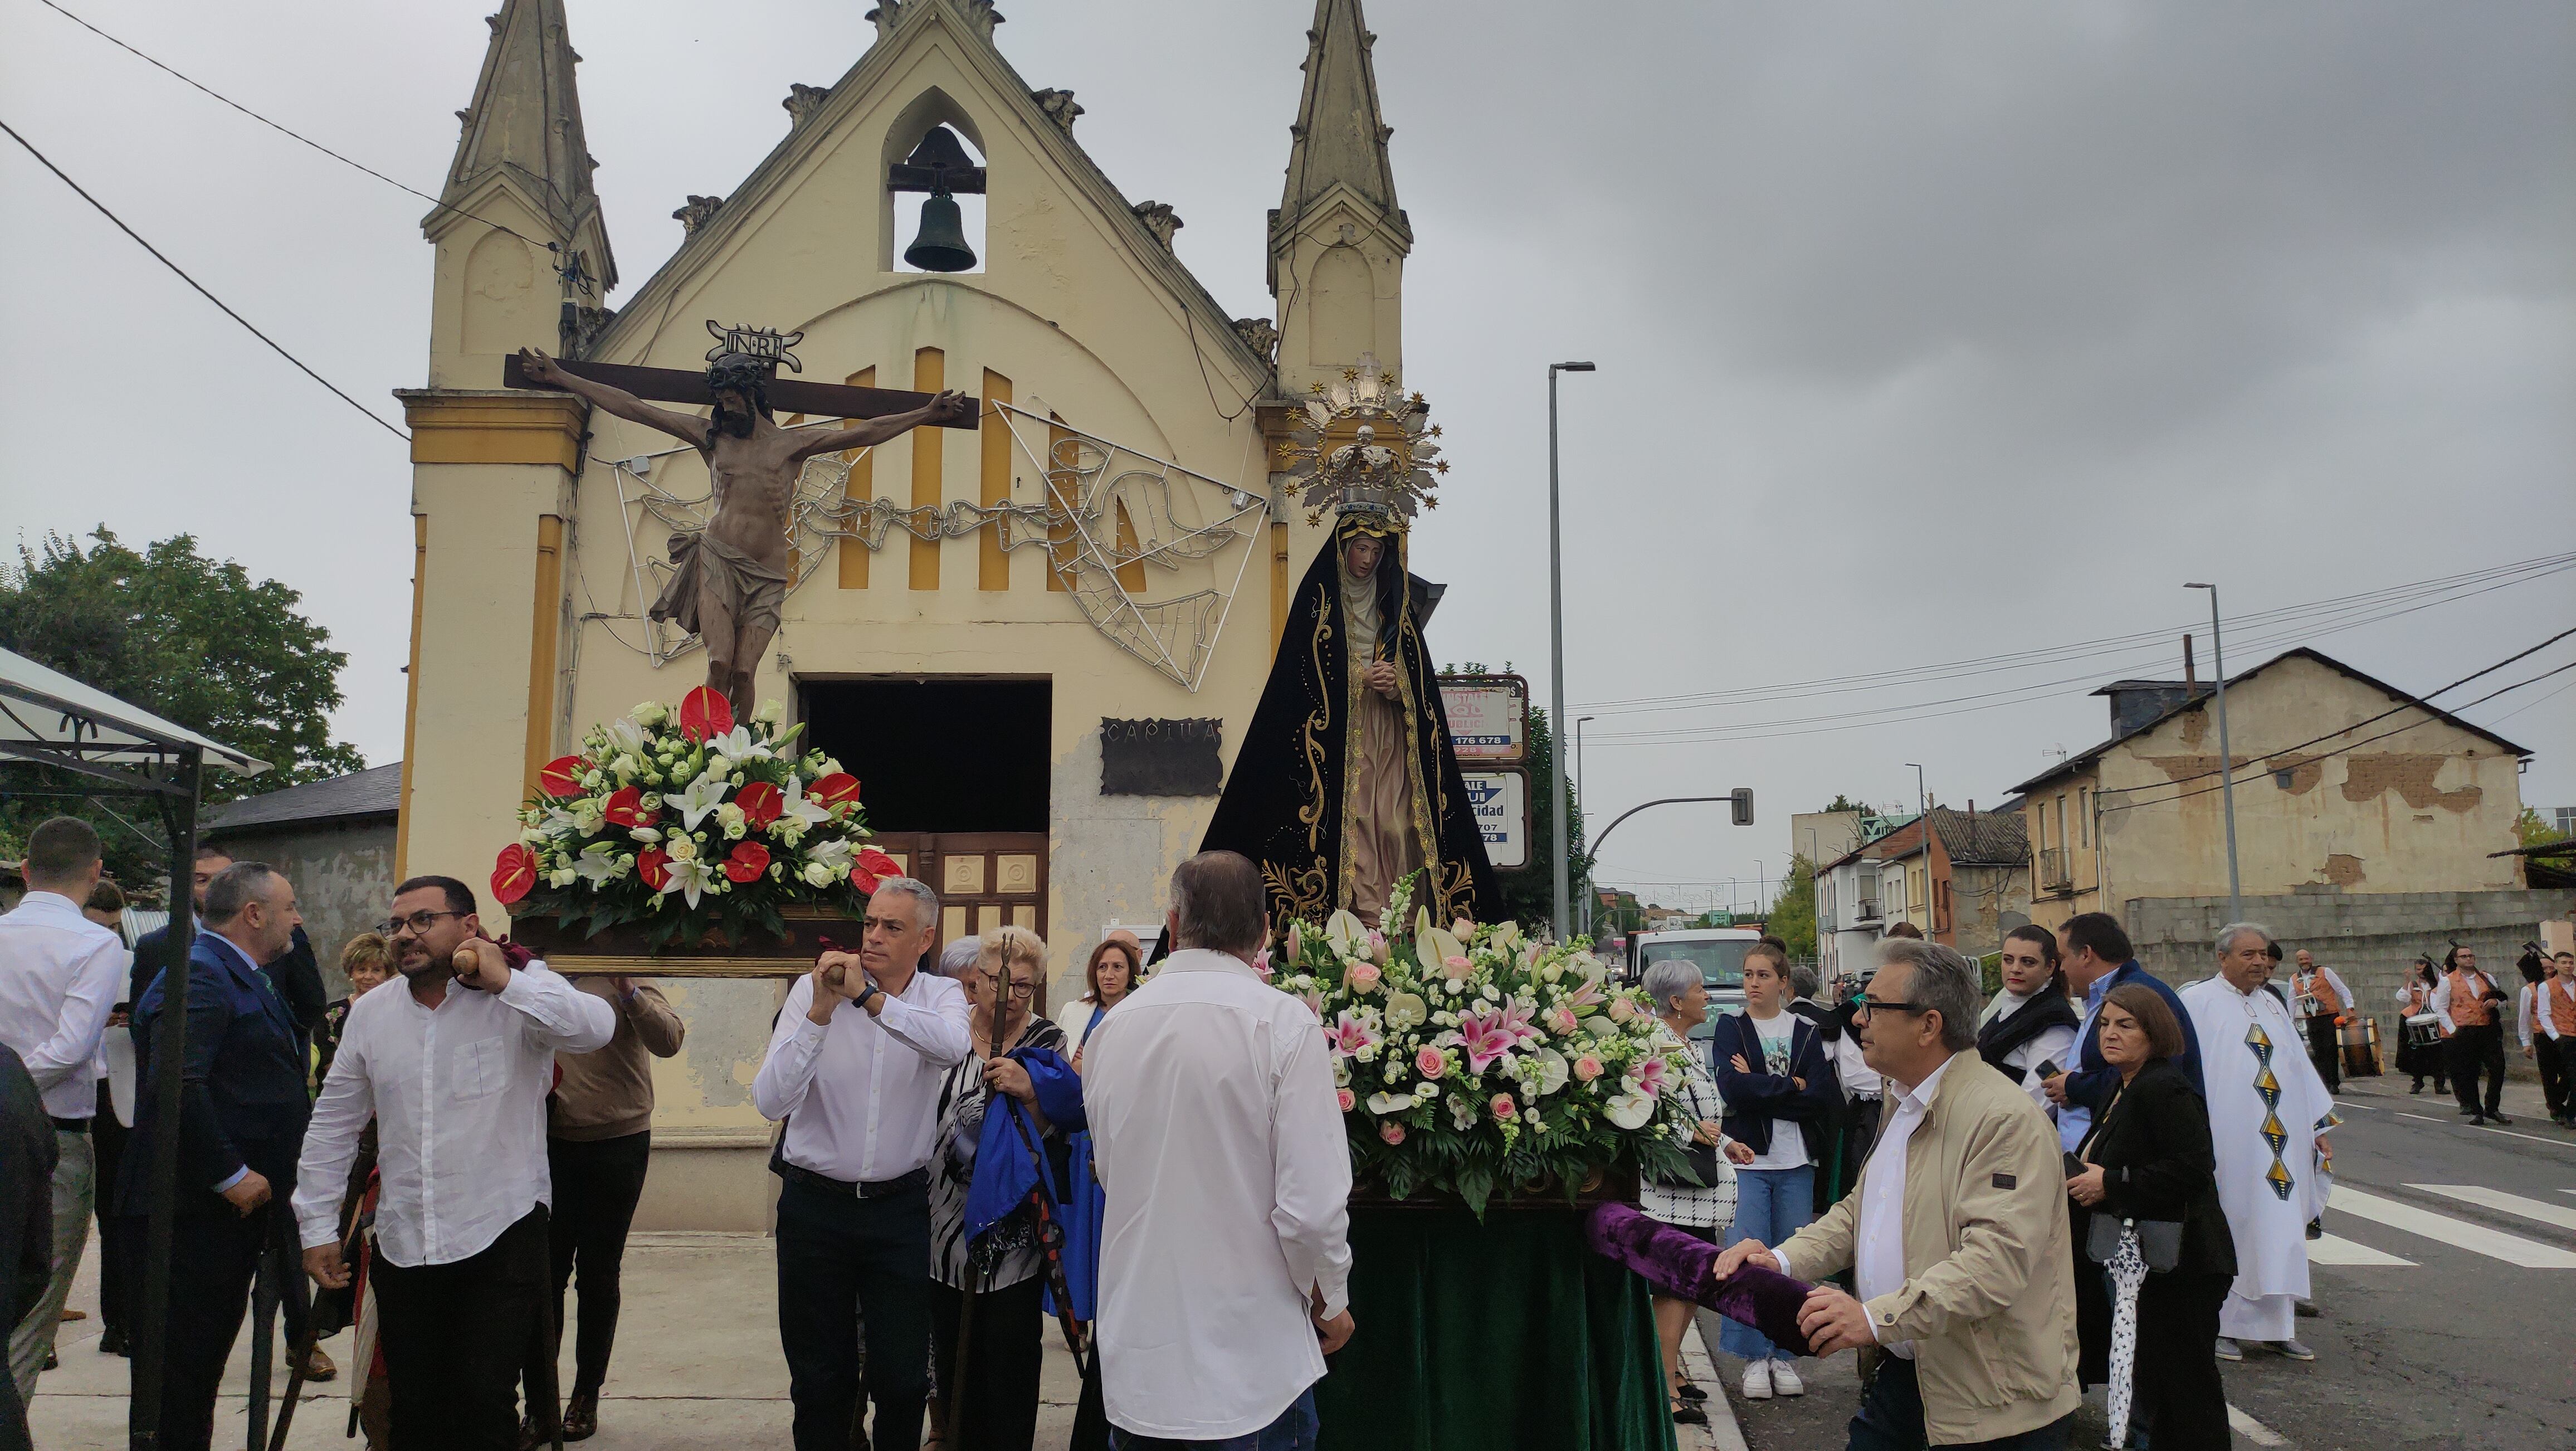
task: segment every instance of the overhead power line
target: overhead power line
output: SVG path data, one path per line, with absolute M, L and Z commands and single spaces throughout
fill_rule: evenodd
M 451 211 L 552 252 L 562 251 L 558 243 L 530 238 L 501 223 L 489 220 L 409 185 L 319 143 L 209 87 L 95 25 L 52 0 L 38 1 L 76 24 L 230 108 L 334 160 L 447 211 Z
M 279 355 L 378 426 L 408 442 L 409 435 L 368 408 L 299 359 L 196 280 L 77 183 L 5 121 L 0 121 L 0 129 L 118 228 L 212 304 Z

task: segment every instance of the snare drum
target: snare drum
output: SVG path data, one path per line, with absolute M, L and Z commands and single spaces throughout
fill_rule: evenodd
M 2440 1046 L 2441 1038 L 2438 1014 L 2424 1013 L 2406 1017 L 2402 1027 L 2404 1045 L 2411 1048 L 2427 1048 Z

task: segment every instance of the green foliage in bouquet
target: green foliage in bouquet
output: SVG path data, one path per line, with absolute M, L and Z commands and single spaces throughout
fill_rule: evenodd
M 782 907 L 812 903 L 857 919 L 881 878 L 899 873 L 895 861 L 869 846 L 858 781 L 820 751 L 795 752 L 799 726 L 780 731 L 774 703 L 737 725 L 723 696 L 699 686 L 675 709 L 651 701 L 587 734 L 580 752 L 549 762 L 521 815 L 521 837 L 500 851 L 491 880 L 493 894 L 516 915 L 548 916 L 590 937 L 624 923 L 646 921 L 648 946 L 719 929 L 734 939 L 786 931 Z
M 1436 926 L 1413 902 L 1416 879 L 1406 880 L 1374 931 L 1348 911 L 1336 911 L 1326 923 L 1294 922 L 1271 980 L 1315 1009 L 1327 1037 L 1357 1177 L 1402 1200 L 1423 1189 L 1454 1192 L 1479 1216 L 1493 1194 L 1548 1185 L 1571 1201 L 1594 1174 L 1630 1169 L 1650 1178 L 1689 1178 L 1685 1147 L 1694 1126 L 1681 1095 L 1682 1050 L 1669 1048 L 1643 995 L 1612 985 L 1609 968 L 1582 943 L 1556 944 L 1525 938 L 1517 924 Z

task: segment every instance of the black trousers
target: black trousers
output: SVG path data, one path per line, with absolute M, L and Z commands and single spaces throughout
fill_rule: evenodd
M 378 1303 L 379 1343 L 387 1363 L 393 1443 L 407 1451 L 516 1451 L 518 1441 L 517 1386 L 522 1367 L 542 1339 L 548 1280 L 547 1210 L 539 1205 L 478 1254 L 450 1264 L 401 1267 L 378 1255 L 371 1284 Z
M 2576 1070 L 2576 1044 L 2564 1039 L 2553 1039 L 2542 1033 L 2534 1036 L 2533 1050 L 2549 1115 L 2554 1120 L 2564 1120 L 2571 1111 L 2571 1070 Z
M 2338 1029 L 2333 1017 L 2318 1013 L 2306 1020 L 2311 1059 L 2330 1092 L 2339 1091 L 2341 1074 Z
M 2461 1107 L 2492 1118 L 2499 1113 L 2505 1070 L 2502 1024 L 2491 1022 L 2480 1026 L 2460 1026 L 2449 1041 L 2452 1088 Z M 2478 1076 L 2483 1071 L 2487 1078 L 2482 1103 L 2478 1093 Z
M 934 1281 L 931 1285 L 932 1324 L 939 1388 L 949 1417 L 955 1418 L 960 1394 L 965 1398 L 961 1438 L 947 1451 L 1032 1451 L 1036 1427 L 1046 1322 L 1042 1300 L 1043 1275 L 986 1292 L 978 1298 L 963 1367 L 959 1363 L 957 1340 L 965 1293 Z
M 115 1118 L 107 1079 L 100 1079 L 97 1086 L 99 1110 L 90 1126 L 95 1152 L 94 1210 L 98 1232 L 102 1331 L 122 1336 L 130 1333 L 134 1298 L 139 1292 L 139 1220 L 134 1234 L 119 1235 L 116 1212 L 124 1153 L 132 1132 Z
M 2233 1276 L 2176 1272 L 2148 1275 L 2140 1290 L 2132 1426 L 2146 1431 L 2153 1451 L 2227 1451 L 2231 1444 L 2225 1391 L 2214 1352 L 2221 1306 L 2233 1283 Z
M 620 1275 L 623 1252 L 646 1177 L 651 1135 L 649 1131 L 593 1142 L 548 1138 L 548 1154 L 554 1202 L 550 1223 L 554 1324 L 563 1327 L 565 1290 L 578 1274 L 578 1325 L 573 1395 L 596 1394 L 605 1379 L 621 1307 Z
M 889 1449 L 918 1447 L 928 1387 L 931 1249 L 926 1187 L 866 1201 L 789 1180 L 783 1187 L 777 1209 L 778 1298 L 781 1342 L 790 1373 L 795 1451 L 849 1451 L 863 1393 L 875 1406 L 873 1444 Z
M 1862 1396 L 1859 1410 L 1848 1426 L 1847 1451 L 1928 1451 L 1929 1444 L 1915 1361 L 1887 1354 Z M 2075 1416 L 2072 1412 L 2054 1422 L 2025 1432 L 1971 1443 L 1956 1443 L 1945 1451 L 2064 1451 Z
M 279 1200 L 249 1215 L 181 1215 L 173 1222 L 159 1443 L 167 1451 L 202 1451 L 210 1446 L 216 1403 L 225 1368 L 247 1311 L 251 1284 L 273 1233 L 272 1218 L 283 1212 Z

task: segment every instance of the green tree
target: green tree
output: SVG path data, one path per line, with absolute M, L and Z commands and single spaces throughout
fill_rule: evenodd
M 1818 949 L 1814 864 L 1804 853 L 1794 853 L 1770 905 L 1765 920 L 1769 931 L 1784 940 L 1794 960 L 1813 960 Z
M 1844 793 L 1838 793 L 1822 810 L 1827 813 L 1851 812 L 1866 815 L 1877 815 L 1876 809 L 1868 806 Z
M 213 772 L 204 781 L 203 800 L 211 803 L 362 769 L 364 761 L 354 746 L 331 739 L 327 716 L 343 699 L 336 681 L 347 656 L 328 647 L 328 632 L 299 613 L 300 592 L 273 580 L 254 580 L 238 563 L 207 558 L 191 535 L 175 535 L 136 553 L 103 525 L 83 541 L 49 533 L 37 549 L 20 548 L 17 568 L 0 570 L 0 646 L 270 763 L 273 770 L 251 779 Z M 20 837 L 42 817 L 69 812 L 93 820 L 109 847 L 109 868 L 119 879 L 140 884 L 166 871 L 166 843 L 160 822 L 140 800 L 78 797 L 82 778 L 15 763 L 0 767 L 0 832 Z
M 2567 834 L 2560 831 L 2535 808 L 2525 805 L 2515 825 L 2519 845 L 2525 848 L 2552 844 L 2565 840 Z

